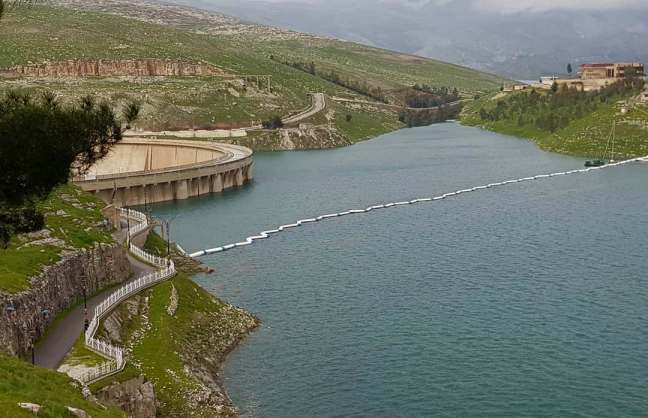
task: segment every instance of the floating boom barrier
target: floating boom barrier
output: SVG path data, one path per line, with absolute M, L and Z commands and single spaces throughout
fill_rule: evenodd
M 562 172 L 558 172 L 515 179 L 459 190 L 434 197 L 428 197 L 415 199 L 408 201 L 395 202 L 371 206 L 364 209 L 356 209 L 335 213 L 318 216 L 314 218 L 303 219 L 291 224 L 282 225 L 275 229 L 267 230 L 262 232 L 257 235 L 248 237 L 243 241 L 214 248 L 206 249 L 189 254 L 190 257 L 196 258 L 223 252 L 253 244 L 255 241 L 267 239 L 272 235 L 310 223 L 320 222 L 331 218 L 335 218 L 350 215 L 368 213 L 372 211 L 427 202 L 434 202 L 457 196 L 462 194 L 500 187 L 523 182 L 527 182 L 555 177 L 586 173 L 597 170 L 616 167 L 635 162 L 648 162 L 648 156 L 642 157 L 607 164 L 602 166 L 585 168 Z

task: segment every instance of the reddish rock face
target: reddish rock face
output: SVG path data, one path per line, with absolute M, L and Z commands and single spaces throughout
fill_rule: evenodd
M 55 61 L 37 65 L 22 65 L 0 70 L 0 75 L 12 77 L 81 77 L 104 76 L 216 76 L 225 74 L 220 68 L 204 63 L 191 63 L 171 60 L 153 59 L 139 59 L 137 60 L 79 60 Z

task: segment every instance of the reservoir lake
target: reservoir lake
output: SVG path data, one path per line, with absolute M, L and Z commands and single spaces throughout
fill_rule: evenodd
M 646 417 L 648 400 L 648 163 L 633 163 L 621 167 L 504 186 L 431 202 L 330 219 L 289 230 L 253 245 L 201 258 L 216 274 L 195 276 L 195 281 L 214 294 L 257 315 L 263 324 L 228 357 L 223 374 L 227 391 L 243 417 L 274 418 L 331 417 Z M 582 168 L 584 159 L 543 152 L 530 142 L 450 123 L 403 130 L 343 149 L 255 154 L 254 181 L 242 188 L 189 200 L 153 205 L 153 216 L 171 221 L 172 239 L 189 251 L 222 246 L 296 220 L 378 204 L 422 198 L 510 179 Z

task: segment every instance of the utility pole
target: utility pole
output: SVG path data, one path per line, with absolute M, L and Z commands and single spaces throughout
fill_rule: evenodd
M 127 221 L 127 247 L 131 248 L 130 247 L 130 217 L 128 211 L 127 212 L 127 217 L 126 215 Z
M 166 226 L 167 246 L 167 266 L 170 262 L 170 225 L 169 220 L 166 220 Z

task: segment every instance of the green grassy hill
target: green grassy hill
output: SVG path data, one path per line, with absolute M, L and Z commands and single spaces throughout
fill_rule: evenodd
M 79 384 L 74 382 L 67 376 L 53 371 L 33 366 L 21 360 L 0 355 L 0 415 L 6 417 L 32 417 L 36 415 L 19 407 L 18 403 L 32 403 L 42 406 L 37 416 L 51 418 L 72 417 L 65 407 L 82 409 L 91 416 L 95 418 L 124 418 L 128 415 L 116 409 L 107 407 L 88 401 L 83 397 Z
M 603 101 L 600 97 L 588 104 L 579 99 L 567 105 L 551 110 L 545 105 L 524 109 L 517 105 L 519 98 L 529 96 L 529 92 L 502 93 L 486 96 L 469 104 L 464 109 L 461 120 L 464 124 L 479 127 L 501 133 L 534 140 L 543 150 L 592 158 L 610 158 L 611 148 L 610 140 L 613 122 L 616 124 L 614 152 L 613 158 L 617 160 L 648 155 L 648 106 L 638 103 L 636 99 L 637 91 L 630 91 L 613 95 Z M 552 113 L 563 121 L 550 129 L 536 121 Z M 495 112 L 499 106 L 502 114 L 495 120 L 484 119 L 480 114 L 484 110 L 487 115 Z M 540 91 L 540 95 L 549 95 L 553 93 Z
M 227 127 L 246 126 L 277 114 L 284 115 L 307 107 L 310 102 L 308 92 L 324 92 L 330 97 L 354 98 L 371 101 L 366 96 L 276 61 L 314 62 L 321 71 L 334 71 L 343 78 L 384 90 L 396 105 L 399 94 L 389 94 L 419 84 L 456 87 L 465 95 L 495 90 L 503 83 L 500 78 L 469 69 L 436 61 L 359 45 L 261 26 L 244 24 L 233 19 L 181 7 L 147 4 L 66 1 L 65 7 L 37 7 L 12 11 L 0 25 L 0 67 L 69 59 L 127 59 L 160 58 L 213 64 L 224 70 L 230 77 L 180 77 L 132 79 L 114 78 L 94 78 L 27 80 L 0 80 L 0 89 L 21 88 L 36 90 L 52 89 L 64 98 L 71 99 L 88 93 L 108 99 L 116 106 L 134 98 L 144 103 L 143 115 L 137 127 L 153 130 L 168 130 L 222 126 Z M 368 105 L 336 105 L 328 108 L 328 125 L 337 127 L 341 134 L 351 141 L 402 127 L 397 118 L 397 110 Z M 272 94 L 260 89 L 251 82 L 242 87 L 241 81 L 245 75 L 272 75 Z M 367 133 L 362 125 L 340 123 L 349 112 L 360 113 L 355 119 L 361 122 L 371 117 L 375 122 Z
M 45 213 L 45 225 L 44 230 L 33 234 L 23 234 L 13 236 L 7 248 L 0 248 L 0 292 L 15 293 L 28 289 L 30 285 L 30 278 L 40 273 L 44 267 L 59 262 L 61 251 L 93 247 L 96 243 L 112 243 L 113 239 L 110 233 L 99 225 L 104 220 L 100 210 L 106 205 L 95 196 L 84 192 L 72 185 L 65 185 L 57 188 L 48 197 L 37 204 L 38 209 Z

